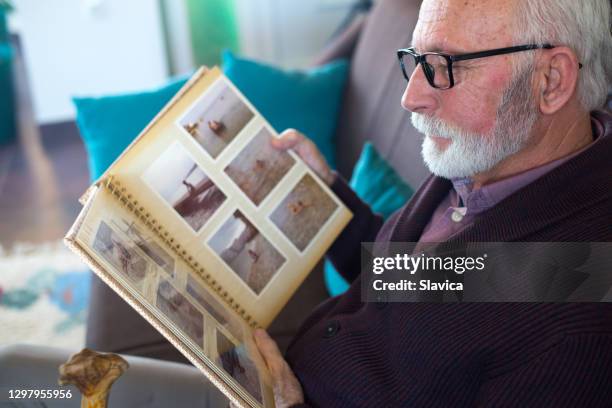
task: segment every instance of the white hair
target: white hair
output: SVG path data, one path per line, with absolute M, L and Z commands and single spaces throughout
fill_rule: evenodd
M 584 109 L 588 111 L 602 108 L 605 104 L 609 86 L 612 81 L 612 56 L 611 11 L 610 0 L 521 0 L 518 5 L 517 35 L 516 40 L 522 43 L 550 44 L 567 46 L 575 52 L 579 61 L 583 66 L 579 73 L 578 92 L 580 101 Z M 531 56 L 526 56 L 520 61 L 531 60 Z

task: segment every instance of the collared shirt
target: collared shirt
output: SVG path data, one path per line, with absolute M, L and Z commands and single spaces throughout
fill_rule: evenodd
M 471 177 L 451 179 L 453 188 L 437 208 L 423 232 L 419 242 L 443 242 L 468 226 L 483 212 L 491 208 L 515 192 L 526 186 L 545 174 L 593 146 L 604 133 L 604 125 L 591 116 L 594 141 L 581 149 L 567 156 L 507 178 L 484 186 L 478 189 L 473 190 L 473 182 Z

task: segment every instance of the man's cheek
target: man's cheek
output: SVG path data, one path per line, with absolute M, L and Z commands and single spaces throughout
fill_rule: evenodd
M 447 110 L 448 113 L 447 120 L 451 123 L 470 133 L 485 134 L 491 130 L 495 126 L 496 110 L 479 100 L 472 98 L 466 98 L 466 102 L 457 104 Z
M 492 130 L 496 122 L 497 107 L 499 106 L 501 94 L 501 89 L 490 87 L 484 84 L 476 82 L 465 86 L 463 90 L 465 95 L 461 106 L 461 110 L 455 110 L 461 114 L 457 114 L 458 120 L 463 120 L 465 124 L 465 129 L 471 132 L 483 134 Z

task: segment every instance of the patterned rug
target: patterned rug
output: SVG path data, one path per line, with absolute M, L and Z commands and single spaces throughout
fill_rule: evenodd
M 21 245 L 8 252 L 0 249 L 0 345 L 18 343 L 39 344 L 64 348 L 78 349 L 83 347 L 85 338 L 85 323 L 89 297 L 90 271 L 77 256 L 73 254 L 59 241 L 42 245 Z

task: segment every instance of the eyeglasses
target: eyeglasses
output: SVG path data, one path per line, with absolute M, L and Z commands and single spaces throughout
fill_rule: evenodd
M 442 53 L 432 52 L 420 54 L 416 52 L 414 48 L 398 49 L 397 55 L 404 78 L 408 81 L 416 66 L 420 64 L 429 83 L 432 87 L 443 90 L 452 88 L 455 83 L 455 78 L 453 72 L 453 65 L 455 62 L 513 53 L 538 49 L 551 49 L 556 47 L 550 44 L 537 45 L 536 44 L 525 45 L 502 48 L 472 53 L 456 55 L 451 55 Z M 582 64 L 579 64 L 579 68 L 582 68 Z

